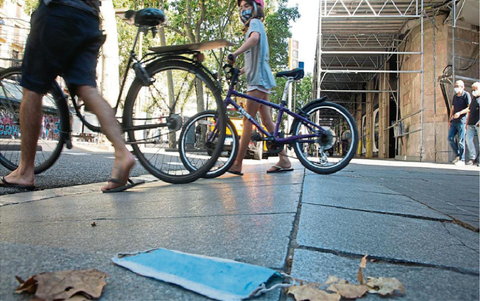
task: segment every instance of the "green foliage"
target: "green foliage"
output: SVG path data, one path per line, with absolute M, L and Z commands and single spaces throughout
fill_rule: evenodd
M 39 0 L 25 0 L 23 7 L 24 12 L 28 15 L 31 15 L 33 12 L 37 7 L 39 3 Z M 4 4 L 2 3 L 6 0 L 0 0 L 0 6 Z
M 290 23 L 291 21 L 295 22 L 300 16 L 297 7 L 290 8 L 286 7 L 287 3 L 287 0 L 279 0 L 278 7 L 276 11 L 267 14 L 265 22 L 270 50 L 270 64 L 274 73 L 286 69 L 288 66 L 288 54 L 289 38 L 292 36 L 290 30 L 291 26 Z

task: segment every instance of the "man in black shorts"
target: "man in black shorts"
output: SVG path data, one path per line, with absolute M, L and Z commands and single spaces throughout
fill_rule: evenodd
M 99 0 L 41 0 L 37 9 L 32 15 L 31 22 L 31 31 L 28 38 L 23 61 L 21 82 L 24 92 L 20 110 L 21 140 L 21 160 L 18 168 L 7 176 L 1 178 L 0 186 L 34 189 L 34 163 L 42 117 L 42 98 L 58 75 L 62 75 L 69 84 L 73 93 L 79 96 L 97 117 L 104 133 L 114 146 L 115 152 L 115 159 L 111 178 L 106 186 L 102 187 L 102 192 L 115 192 L 124 190 L 135 185 L 129 182 L 129 172 L 135 164 L 135 159 L 125 146 L 121 129 L 115 117 L 115 113 L 108 103 L 103 99 L 96 88 L 96 66 L 99 49 L 105 41 L 105 37 L 99 29 Z

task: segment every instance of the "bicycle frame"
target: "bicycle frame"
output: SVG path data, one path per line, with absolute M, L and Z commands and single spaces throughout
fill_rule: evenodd
M 318 134 L 301 135 L 291 136 L 287 138 L 275 138 L 278 136 L 283 114 L 291 115 L 295 119 L 300 121 L 307 125 L 309 125 L 313 128 L 317 128 L 321 134 L 325 133 L 324 129 L 318 126 L 303 116 L 291 111 L 287 108 L 285 108 L 285 103 L 284 99 L 280 105 L 245 94 L 240 93 L 234 89 L 234 84 L 231 84 L 224 102 L 225 106 L 231 105 L 234 107 L 245 117 L 262 133 L 266 136 L 265 141 L 272 141 L 281 144 L 290 144 L 295 141 L 302 143 L 307 143 L 312 141 L 310 140 L 299 140 L 306 138 L 318 137 Z M 232 99 L 232 95 L 235 96 L 245 98 L 261 104 L 275 109 L 279 112 L 275 127 L 275 131 L 271 134 L 263 128 L 257 121 Z M 286 89 L 293 80 L 289 79 L 286 84 Z

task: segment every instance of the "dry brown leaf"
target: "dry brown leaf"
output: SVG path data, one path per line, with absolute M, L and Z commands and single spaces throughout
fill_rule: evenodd
M 25 281 L 21 278 L 17 276 L 15 276 L 17 280 L 20 284 L 18 288 L 17 286 L 16 293 L 18 294 L 22 294 L 20 293 L 27 292 L 32 294 L 36 291 L 37 285 L 37 283 L 35 279 L 34 281 L 34 277 L 30 277 Z
M 296 301 L 302 301 L 306 300 L 313 301 L 339 301 L 341 297 L 339 294 L 335 293 L 336 294 L 331 294 L 313 287 L 312 285 L 307 285 L 301 286 L 293 286 L 288 289 L 288 294 L 293 295 Z
M 85 297 L 85 296 L 78 294 L 75 295 L 70 298 L 66 300 L 68 301 L 90 301 L 90 299 Z
M 402 295 L 406 293 L 405 289 L 403 285 L 399 280 L 395 278 L 377 277 L 368 277 L 366 285 L 370 288 L 369 293 L 377 293 L 383 296 L 392 295 L 396 293 L 400 293 Z
M 368 254 L 365 254 L 361 261 L 357 275 L 357 279 L 361 285 L 365 284 L 365 281 L 363 273 L 363 269 L 366 268 L 366 259 Z
M 95 269 L 90 269 L 88 270 L 70 270 L 58 272 L 44 273 L 38 274 L 32 277 L 37 283 L 37 289 L 34 297 L 45 300 L 59 300 L 68 299 L 77 293 L 81 293 L 92 298 L 100 298 L 103 288 L 106 284 L 105 279 L 108 275 Z
M 360 268 L 366 268 L 367 258 L 368 254 L 364 254 L 366 255 L 361 259 Z
M 324 285 L 337 284 L 345 284 L 349 282 L 343 279 L 340 279 L 334 276 L 329 275 Z
M 336 292 L 346 299 L 355 299 L 360 298 L 366 294 L 369 290 L 369 289 L 370 288 L 365 285 L 347 284 L 333 284 L 326 290 L 328 291 L 332 291 Z

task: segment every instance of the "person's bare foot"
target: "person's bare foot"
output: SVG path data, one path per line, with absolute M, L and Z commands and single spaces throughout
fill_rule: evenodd
M 114 181 L 109 181 L 105 186 L 101 188 L 102 191 L 106 191 L 114 189 L 123 186 L 128 182 L 130 171 L 136 163 L 134 157 L 131 153 L 127 151 L 123 155 L 115 157 L 114 165 L 111 176 L 111 179 L 114 179 Z
M 11 184 L 28 187 L 33 187 L 34 185 L 34 175 L 33 171 L 25 174 L 23 174 L 18 170 L 20 169 L 16 169 L 6 176 L 4 177 L 5 181 Z
M 240 164 L 234 163 L 230 168 L 228 171 L 230 173 L 238 175 L 243 175 L 242 170 L 242 165 Z

